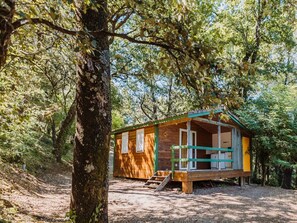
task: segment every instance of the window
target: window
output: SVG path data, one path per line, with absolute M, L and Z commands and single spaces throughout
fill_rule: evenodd
M 144 150 L 144 129 L 140 129 L 136 131 L 136 152 L 143 152 Z
M 128 153 L 128 132 L 124 132 L 123 134 L 122 132 L 122 145 L 121 152 L 124 153 Z

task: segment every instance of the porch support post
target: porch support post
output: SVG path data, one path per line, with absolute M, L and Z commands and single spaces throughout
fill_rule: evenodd
M 189 194 L 193 193 L 193 181 L 182 181 L 182 192 L 187 193 L 185 194 Z
M 157 172 L 158 170 L 158 155 L 159 139 L 159 129 L 158 125 L 155 125 L 154 130 L 155 130 L 154 135 L 154 172 Z
M 244 186 L 245 182 L 245 177 L 241 176 L 238 178 L 239 184 L 240 187 Z
M 221 148 L 221 125 L 218 125 L 218 148 Z M 221 162 L 218 162 L 218 169 L 221 170 Z M 220 161 L 221 155 L 221 151 L 219 151 L 218 154 L 219 157 L 218 158 Z M 220 122 L 220 117 L 219 119 L 219 124 Z
M 193 143 L 191 143 L 191 137 L 192 139 L 191 134 L 191 121 L 187 121 L 187 146 L 189 146 Z M 187 148 L 187 158 L 189 159 L 191 156 L 191 150 Z M 187 164 L 187 168 L 188 172 L 190 170 L 190 166 L 191 162 L 188 161 Z

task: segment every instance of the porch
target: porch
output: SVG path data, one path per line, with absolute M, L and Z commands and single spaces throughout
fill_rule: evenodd
M 155 174 L 165 177 L 171 174 L 171 181 L 182 182 L 182 190 L 186 193 L 193 193 L 193 181 L 199 181 L 239 177 L 239 182 L 243 182 L 245 177 L 250 177 L 250 170 L 244 170 L 243 163 L 243 147 L 245 147 L 242 143 L 244 136 L 239 128 L 233 123 L 222 122 L 217 116 L 213 120 L 197 117 L 199 118 L 192 118 L 184 122 L 160 127 L 160 134 L 159 151 L 155 168 Z M 168 144 L 171 142 L 170 147 Z
M 172 181 L 181 182 L 182 182 L 182 191 L 185 193 L 192 193 L 193 191 L 193 182 L 196 181 L 202 181 L 218 179 L 233 178 L 239 178 L 240 185 L 242 185 L 244 181 L 245 177 L 250 177 L 251 173 L 252 172 L 245 172 L 242 170 L 234 170 L 230 169 L 228 170 L 196 170 L 184 171 L 180 170 L 174 171 L 175 172 L 171 175 L 172 177 Z M 161 170 L 156 173 L 160 176 L 167 176 L 172 173 L 171 171 Z

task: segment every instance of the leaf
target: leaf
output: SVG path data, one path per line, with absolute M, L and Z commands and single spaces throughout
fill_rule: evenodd
M 23 11 L 19 11 L 18 13 L 21 18 L 25 19 L 27 16 L 26 15 Z
M 92 40 L 91 43 L 91 44 L 95 49 L 97 46 L 97 41 L 96 40 Z
M 74 52 L 79 52 L 80 51 L 80 47 L 75 47 L 74 50 Z
M 38 14 L 35 7 L 34 6 L 30 6 L 30 10 L 35 16 L 38 15 Z
M 58 16 L 55 9 L 52 7 L 50 7 L 50 14 L 49 14 L 52 19 L 55 20 L 59 17 Z

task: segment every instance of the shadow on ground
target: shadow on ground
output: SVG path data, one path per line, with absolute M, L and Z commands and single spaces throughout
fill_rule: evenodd
M 247 185 L 243 187 L 227 185 L 212 188 L 196 189 L 194 194 L 184 194 L 173 188 L 166 191 L 158 192 L 154 192 L 150 189 L 142 188 L 143 182 L 121 179 L 123 180 L 113 179 L 110 187 L 109 200 L 110 200 L 109 211 L 110 222 L 293 222 L 297 220 L 297 191 L 271 187 L 262 187 L 255 185 Z

